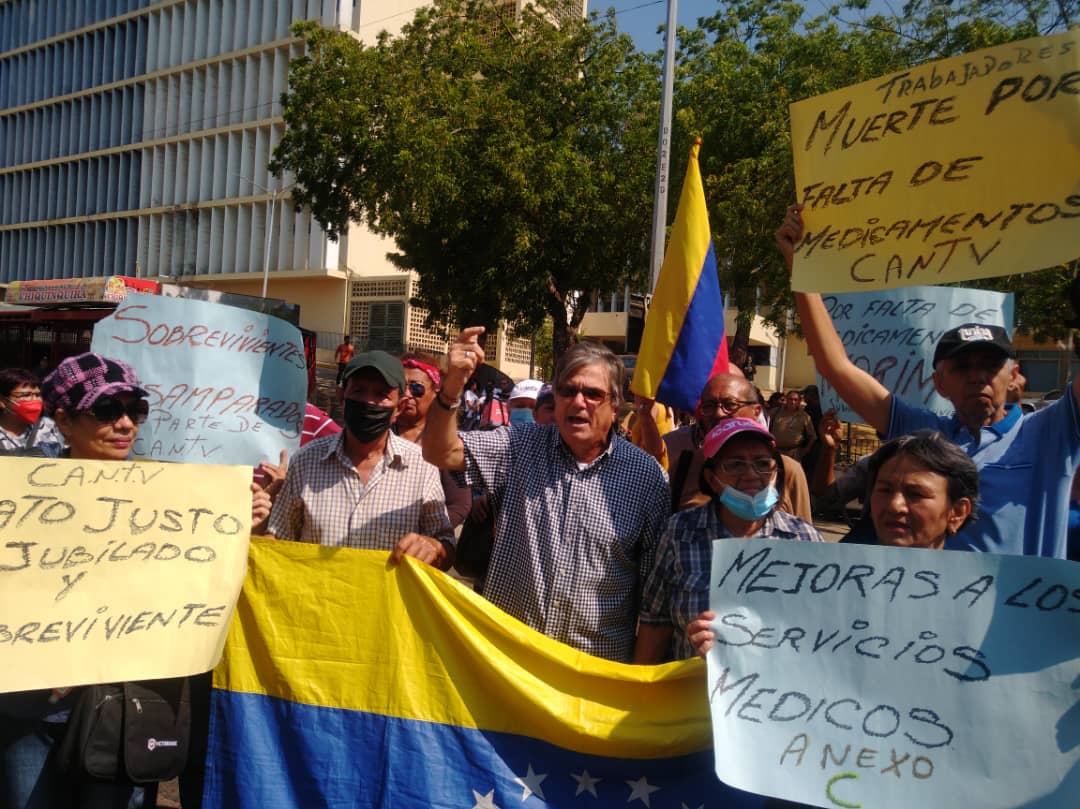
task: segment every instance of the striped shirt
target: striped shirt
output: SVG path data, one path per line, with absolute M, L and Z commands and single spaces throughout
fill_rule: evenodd
M 362 484 L 354 465 L 344 451 L 345 432 L 314 440 L 298 452 L 288 468 L 283 488 L 275 499 L 268 526 L 269 533 L 279 538 L 339 547 L 381 550 L 392 550 L 404 534 L 414 532 L 453 544 L 454 538 L 448 518 L 438 469 L 423 460 L 419 447 L 389 432 L 384 457 L 371 472 L 366 485 Z
M 685 633 L 687 625 L 708 609 L 713 540 L 732 537 L 720 520 L 712 501 L 704 505 L 679 512 L 672 516 L 660 541 L 655 567 L 649 576 L 644 588 L 640 621 L 645 624 L 673 626 L 672 651 L 674 660 L 693 657 L 695 652 Z M 811 525 L 779 509 L 774 509 L 753 537 L 791 540 L 824 541 L 818 531 Z
M 670 509 L 670 495 L 664 472 L 652 457 L 619 436 L 613 436 L 604 454 L 582 469 L 562 440 L 555 425 L 524 425 L 462 434 L 466 457 L 465 482 L 489 493 L 495 513 L 496 532 L 483 595 L 501 609 L 544 634 L 592 655 L 619 661 L 630 661 L 633 650 L 641 585 L 652 566 L 657 543 Z

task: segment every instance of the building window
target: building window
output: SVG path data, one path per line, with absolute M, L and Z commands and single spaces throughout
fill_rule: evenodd
M 405 306 L 404 302 L 375 302 L 369 304 L 368 335 L 367 350 L 382 350 L 394 353 L 400 353 L 403 349 L 403 344 L 405 320 L 404 316 Z

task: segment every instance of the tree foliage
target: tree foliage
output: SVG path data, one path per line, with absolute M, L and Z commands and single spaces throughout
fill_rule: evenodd
M 500 14 L 493 0 L 437 0 L 396 35 L 366 47 L 347 34 L 304 23 L 295 29 L 306 41 L 306 53 L 292 64 L 284 111 L 287 128 L 271 167 L 296 174 L 295 196 L 333 234 L 358 221 L 397 241 L 392 263 L 419 274 L 418 302 L 439 322 L 454 324 L 511 322 L 519 334 L 534 334 L 549 317 L 556 357 L 566 348 L 594 293 L 646 287 L 659 94 L 658 58 L 637 53 L 628 37 L 619 35 L 612 15 L 579 20 L 563 5 L 528 7 L 517 17 Z M 898 11 L 862 0 L 846 0 L 814 20 L 791 0 L 730 0 L 691 30 L 681 30 L 675 85 L 671 186 L 678 186 L 693 137 L 703 138 L 700 159 L 723 289 L 739 311 L 739 334 L 746 337 L 754 314 L 761 313 L 782 334 L 793 302 L 788 279 L 771 237 L 786 205 L 795 197 L 787 107 L 796 101 L 939 58 L 1058 30 L 1076 20 L 1079 0 L 908 0 Z M 1038 335 L 1062 337 L 1068 315 L 1066 289 L 1078 268 L 1072 265 L 979 284 L 1017 294 L 1017 323 Z M 669 195 L 670 222 L 679 194 Z
M 734 0 L 682 37 L 676 140 L 688 143 L 695 135 L 703 138 L 701 161 L 723 290 L 739 310 L 739 332 L 747 334 L 754 314 L 760 309 L 781 334 L 786 328 L 786 313 L 792 302 L 787 274 L 777 253 L 772 236 L 786 206 L 795 196 L 788 113 L 790 103 L 889 72 L 899 67 L 893 35 L 843 30 L 827 20 L 813 21 L 801 31 L 802 6 L 783 0 Z
M 1080 0 L 921 0 L 909 0 L 896 13 L 868 12 L 869 0 L 848 0 L 844 4 L 833 8 L 830 12 L 853 30 L 896 37 L 906 63 L 914 65 L 1030 37 L 1041 36 L 1065 30 L 1080 21 Z M 1016 302 L 1016 327 L 1020 332 L 1032 334 L 1039 340 L 1063 338 L 1078 315 L 1071 305 L 1070 287 L 1080 271 L 1080 258 L 1055 267 L 1009 276 L 964 282 L 968 286 L 1014 293 Z
M 701 162 L 723 289 L 739 310 L 739 332 L 747 334 L 754 314 L 759 312 L 783 335 L 793 303 L 788 278 L 772 241 L 786 205 L 795 199 L 788 110 L 791 103 L 928 61 L 1061 29 L 1067 19 L 1075 19 L 1078 0 L 955 0 L 909 0 L 897 14 L 866 13 L 867 0 L 853 0 L 807 22 L 802 5 L 784 0 L 732 0 L 692 31 L 681 31 L 676 102 L 676 149 L 685 151 L 693 137 L 702 136 Z M 978 284 L 1017 293 L 1018 323 L 1035 333 L 1061 336 L 1064 290 L 1075 272 L 1066 267 Z M 1052 287 L 1054 304 L 1041 291 Z
M 399 250 L 389 257 L 398 268 L 416 270 L 420 279 L 417 300 L 438 321 L 457 324 L 511 322 L 524 334 L 539 329 L 547 315 L 552 318 L 556 355 L 566 348 L 589 303 L 582 291 L 620 289 L 625 283 L 644 283 L 658 99 L 655 64 L 635 51 L 630 37 L 618 34 L 612 18 L 577 19 L 562 5 L 527 7 L 514 19 L 489 0 L 439 0 L 419 11 L 398 37 L 383 36 L 370 47 L 348 35 L 305 22 L 294 30 L 306 40 L 306 53 L 291 64 L 289 91 L 284 98 L 286 129 L 271 168 L 296 174 L 295 196 L 332 235 L 344 231 L 349 222 L 364 222 L 376 232 L 395 238 Z

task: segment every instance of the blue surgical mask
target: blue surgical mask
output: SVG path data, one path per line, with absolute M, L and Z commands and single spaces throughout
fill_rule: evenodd
M 511 425 L 531 423 L 535 423 L 534 415 L 532 410 L 528 408 L 518 408 L 510 411 L 510 421 Z
M 779 495 L 774 485 L 770 484 L 755 495 L 751 496 L 730 486 L 725 487 L 719 498 L 721 504 L 735 516 L 744 520 L 758 520 L 768 515 L 779 501 Z

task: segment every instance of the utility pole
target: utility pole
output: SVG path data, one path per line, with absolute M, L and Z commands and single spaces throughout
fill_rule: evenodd
M 677 0 L 668 0 L 668 7 L 662 82 L 661 117 L 659 130 L 657 167 L 652 228 L 651 255 L 650 292 L 654 292 L 663 260 L 665 244 L 667 203 L 673 87 L 677 25 Z

